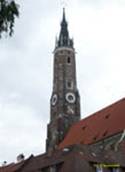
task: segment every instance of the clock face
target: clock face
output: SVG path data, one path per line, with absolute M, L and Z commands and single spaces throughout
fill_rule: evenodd
M 66 94 L 66 100 L 70 103 L 74 103 L 76 99 L 74 94 L 70 92 Z
M 52 98 L 52 101 L 51 102 L 53 106 L 56 105 L 58 97 L 57 98 L 57 94 L 54 94 Z

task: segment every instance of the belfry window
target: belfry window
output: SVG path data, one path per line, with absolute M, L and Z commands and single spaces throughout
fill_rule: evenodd
M 71 62 L 71 58 L 69 56 L 67 59 L 67 63 L 70 64 Z

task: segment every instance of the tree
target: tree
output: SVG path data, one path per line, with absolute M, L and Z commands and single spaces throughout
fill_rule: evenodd
M 19 16 L 19 12 L 18 7 L 19 7 L 15 2 L 14 0 L 0 0 L 0 38 L 1 38 L 3 33 L 6 33 L 10 35 L 8 36 L 12 36 L 12 35 L 14 31 L 15 18 Z

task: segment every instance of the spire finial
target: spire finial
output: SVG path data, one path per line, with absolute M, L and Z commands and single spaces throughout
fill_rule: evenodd
M 63 6 L 63 20 L 65 20 L 65 8 Z

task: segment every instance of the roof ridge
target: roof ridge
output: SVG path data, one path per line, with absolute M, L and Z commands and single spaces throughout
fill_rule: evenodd
M 125 97 L 123 98 L 121 98 L 121 99 L 117 101 L 112 103 L 113 104 L 108 105 L 103 108 L 99 110 L 97 110 L 97 111 L 82 119 L 74 124 L 75 125 L 79 124 L 77 123 L 84 121 L 82 120 L 87 120 L 87 119 L 92 117 L 96 115 L 96 114 L 101 112 L 107 109 L 108 108 L 110 108 L 115 105 L 123 101 L 125 101 Z
M 28 159 L 24 160 L 24 163 L 20 166 L 22 167 L 18 167 L 20 168 L 15 171 L 13 172 L 20 172 L 20 170 L 21 170 L 28 164 L 30 160 L 34 157 L 32 153 L 31 155 Z
M 125 111 L 125 98 L 123 98 L 118 101 L 104 108 L 85 118 L 73 124 L 70 128 L 63 141 L 59 144 L 59 148 L 62 148 L 68 145 L 77 144 L 75 143 L 86 144 L 92 144 L 94 143 L 102 140 L 117 134 L 121 132 L 124 128 L 125 130 L 125 122 L 124 124 L 125 117 L 124 115 Z M 120 120 L 120 121 L 118 124 L 117 121 Z M 117 126 L 116 128 L 116 124 L 117 122 Z M 75 137 L 74 135 L 75 132 Z

